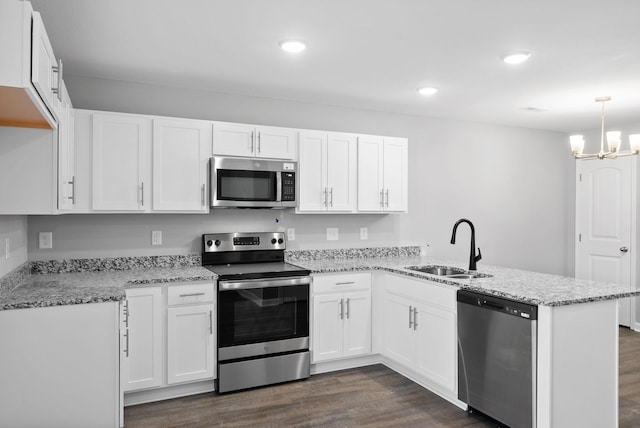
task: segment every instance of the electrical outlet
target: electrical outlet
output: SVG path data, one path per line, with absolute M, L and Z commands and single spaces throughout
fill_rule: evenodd
M 289 241 L 294 241 L 295 239 L 295 229 L 293 228 L 288 228 L 286 232 L 288 242 Z
M 52 244 L 52 232 L 39 232 L 39 249 L 52 249 L 53 245 Z
M 327 238 L 325 239 L 330 240 L 338 240 L 339 238 L 339 229 L 337 228 L 327 228 L 326 230 Z
M 154 246 L 158 246 L 162 245 L 162 231 L 152 231 L 152 233 L 151 244 Z
M 366 227 L 360 227 L 360 239 L 363 240 L 367 240 L 368 238 L 368 228 Z
M 5 259 L 9 259 L 10 257 L 10 238 L 6 237 L 8 238 L 5 238 Z

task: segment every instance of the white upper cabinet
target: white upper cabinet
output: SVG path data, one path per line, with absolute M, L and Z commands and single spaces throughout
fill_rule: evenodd
M 211 145 L 211 122 L 181 119 L 153 119 L 153 211 L 209 212 L 206 189 L 207 169 Z
M 356 169 L 357 161 L 356 138 L 354 134 L 334 133 L 329 133 L 318 131 L 301 131 L 299 146 L 299 205 L 296 212 L 353 212 L 356 207 Z
M 92 207 L 94 211 L 146 211 L 150 205 L 151 189 L 148 175 L 150 134 L 149 129 L 151 121 L 146 117 L 124 114 L 93 114 L 92 162 L 93 168 L 92 174 L 93 178 Z
M 408 157 L 407 140 L 403 138 L 384 137 L 363 135 L 358 137 L 358 211 L 369 212 L 406 212 L 408 205 L 407 165 Z
M 0 75 L 0 126 L 7 126 L 54 129 L 59 125 L 54 113 L 56 109 L 55 98 L 62 95 L 57 89 L 61 87 L 62 75 L 58 69 L 58 64 L 39 13 L 33 11 L 30 1 L 4 0 L 0 2 Z
M 62 88 L 63 93 L 62 100 L 60 107 L 60 126 L 58 130 L 58 209 L 64 211 L 69 211 L 74 209 L 76 197 L 75 156 L 74 125 L 74 111 L 64 82 Z
M 214 122 L 213 139 L 213 155 L 252 157 L 284 159 L 296 159 L 296 138 L 297 130 L 285 128 L 221 122 Z

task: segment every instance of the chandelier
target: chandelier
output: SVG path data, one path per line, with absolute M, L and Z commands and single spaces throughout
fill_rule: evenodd
M 577 159 L 613 159 L 626 156 L 637 155 L 640 153 L 640 134 L 629 135 L 630 152 L 621 154 L 619 151 L 621 140 L 621 131 L 612 131 L 606 132 L 608 151 L 604 152 L 604 141 L 605 133 L 604 129 L 605 117 L 604 113 L 605 103 L 611 100 L 610 96 L 595 98 L 595 101 L 601 103 L 601 134 L 600 149 L 599 153 L 587 154 L 583 154 L 584 144 L 584 139 L 583 135 L 574 135 L 570 136 L 570 143 L 573 156 Z

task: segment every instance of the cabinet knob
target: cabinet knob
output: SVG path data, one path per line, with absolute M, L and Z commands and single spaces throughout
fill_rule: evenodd
M 620 248 L 620 251 L 623 253 L 627 253 L 629 251 L 628 247 L 624 246 Z

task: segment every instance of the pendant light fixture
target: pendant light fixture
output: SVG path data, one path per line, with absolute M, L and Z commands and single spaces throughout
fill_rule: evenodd
M 570 143 L 573 156 L 577 159 L 614 159 L 618 157 L 637 155 L 640 153 L 640 134 L 629 135 L 629 139 L 631 152 L 620 154 L 619 151 L 621 140 L 621 131 L 612 131 L 606 132 L 608 151 L 604 152 L 604 141 L 605 133 L 604 129 L 605 117 L 604 113 L 605 103 L 612 99 L 608 96 L 595 98 L 595 101 L 601 103 L 601 131 L 600 152 L 592 154 L 583 154 L 584 144 L 584 139 L 583 135 L 574 135 L 570 136 Z

